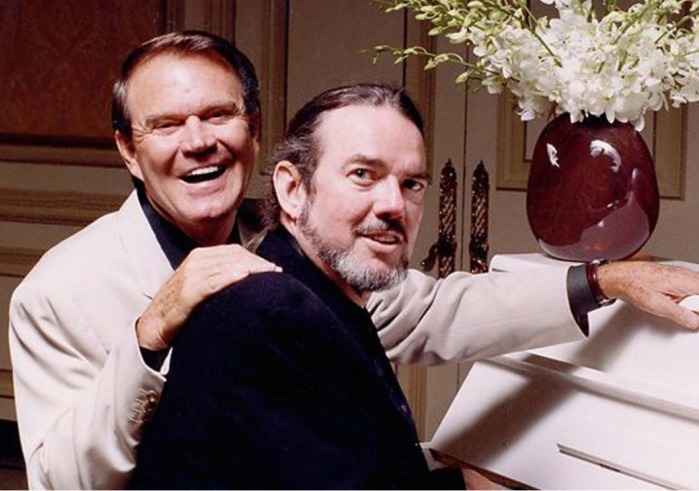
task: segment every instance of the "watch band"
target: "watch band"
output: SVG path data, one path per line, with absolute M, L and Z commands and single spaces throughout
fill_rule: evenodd
M 606 260 L 595 260 L 586 264 L 586 275 L 590 290 L 596 302 L 601 306 L 605 306 L 613 304 L 617 299 L 610 299 L 603 293 L 598 280 L 598 268 L 602 265 L 610 262 Z

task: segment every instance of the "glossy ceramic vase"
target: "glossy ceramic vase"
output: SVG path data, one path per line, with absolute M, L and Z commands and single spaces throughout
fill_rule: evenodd
M 651 236 L 657 222 L 659 211 L 659 195 L 653 160 L 641 135 L 628 123 L 610 123 L 604 118 L 588 118 L 582 122 L 571 124 L 569 114 L 564 114 L 549 122 L 535 144 L 527 191 L 527 215 L 532 232 L 543 250 L 555 258 L 573 261 L 589 261 L 597 259 L 615 260 L 629 257 L 641 249 Z

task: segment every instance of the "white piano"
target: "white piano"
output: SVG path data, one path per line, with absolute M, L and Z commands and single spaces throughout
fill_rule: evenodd
M 504 356 L 474 364 L 432 440 L 431 447 L 440 453 L 502 477 L 503 481 L 539 489 L 699 489 L 699 333 L 687 332 L 617 301 L 612 305 L 590 314 L 591 334 L 589 340 Z M 490 270 L 506 271 L 540 267 L 560 267 L 570 265 L 535 254 L 495 256 Z M 668 261 L 698 270 L 699 265 Z

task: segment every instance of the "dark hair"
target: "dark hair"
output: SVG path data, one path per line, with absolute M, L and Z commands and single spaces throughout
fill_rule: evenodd
M 414 103 L 404 89 L 382 84 L 360 83 L 327 90 L 306 103 L 294 116 L 289 123 L 284 139 L 276 147 L 269 161 L 269 176 L 267 193 L 264 203 L 265 224 L 273 228 L 279 224 L 281 210 L 273 187 L 272 178 L 274 167 L 279 161 L 290 161 L 300 172 L 302 182 L 310 197 L 314 192 L 312 181 L 321 151 L 316 136 L 316 131 L 325 113 L 348 106 L 358 105 L 379 107 L 386 106 L 396 110 L 414 124 L 424 136 L 424 127 L 422 118 Z
M 244 101 L 246 113 L 251 123 L 255 120 L 253 116 L 259 116 L 260 109 L 259 86 L 254 67 L 248 57 L 226 40 L 218 36 L 203 31 L 187 30 L 185 31 L 172 32 L 150 39 L 129 53 L 122 66 L 120 74 L 113 87 L 112 108 L 112 123 L 113 129 L 118 131 L 127 137 L 131 138 L 131 123 L 127 99 L 130 79 L 137 68 L 149 60 L 164 54 L 169 54 L 183 56 L 207 56 L 219 59 L 230 66 L 238 76 L 244 89 Z M 250 128 L 254 132 L 260 128 Z

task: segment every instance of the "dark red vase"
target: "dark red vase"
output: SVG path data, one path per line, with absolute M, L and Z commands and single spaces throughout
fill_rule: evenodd
M 551 121 L 542 132 L 535 146 L 527 189 L 527 215 L 532 232 L 543 250 L 555 258 L 574 261 L 589 261 L 597 259 L 613 260 L 626 258 L 639 251 L 651 236 L 657 223 L 659 211 L 659 195 L 653 160 L 641 135 L 628 123 L 610 123 L 604 118 L 590 117 L 579 123 L 571 123 L 568 114 L 563 114 Z

